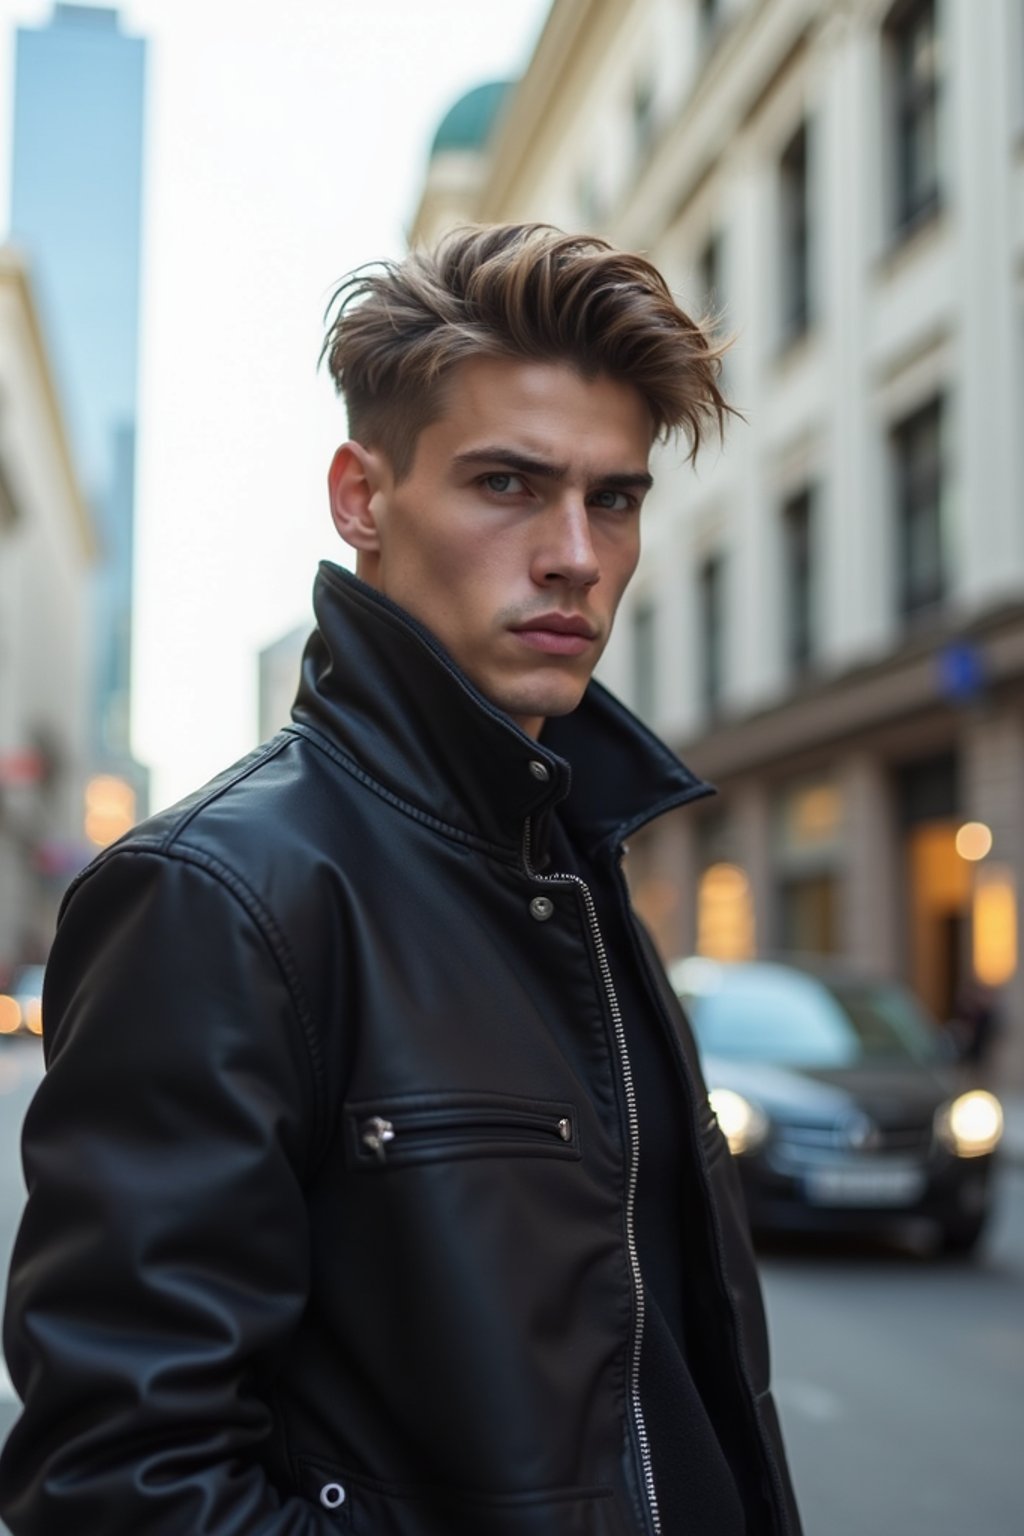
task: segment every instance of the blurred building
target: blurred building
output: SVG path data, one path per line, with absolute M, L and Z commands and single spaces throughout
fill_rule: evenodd
M 658 453 L 657 487 L 645 512 L 645 552 L 603 667 L 605 678 L 720 789 L 717 799 L 666 820 L 632 852 L 636 895 L 667 952 L 823 951 L 908 977 L 941 1018 L 976 977 L 994 986 L 1007 1028 L 1003 1064 L 1011 1081 L 1024 1085 L 1024 975 L 1020 963 L 1024 835 L 1024 0 L 556 0 L 525 75 L 481 132 L 465 198 L 437 197 L 445 156 L 435 152 L 412 235 L 422 241 L 457 220 L 546 219 L 649 252 L 690 310 L 716 312 L 736 340 L 725 367 L 730 396 L 748 417 L 691 472 L 675 450 Z
M 261 650 L 258 659 L 258 707 L 259 741 L 266 741 L 278 730 L 290 722 L 292 705 L 295 699 L 299 682 L 302 656 L 312 625 L 312 621 L 291 630 Z
M 480 151 L 489 141 L 497 119 L 513 88 L 511 82 L 496 81 L 482 84 L 470 90 L 453 104 L 436 130 L 430 151 L 429 171 L 417 213 L 416 238 L 420 243 L 431 244 L 438 235 L 472 215 L 485 191 L 484 181 L 489 169 L 489 158 Z
M 47 27 L 18 29 L 16 43 L 11 209 L 11 235 L 31 260 L 40 309 L 85 490 L 94 514 L 100 549 L 93 585 L 91 746 L 94 766 L 129 780 L 142 811 L 147 796 L 147 775 L 130 754 L 130 712 L 137 375 L 145 58 L 145 41 L 122 33 L 116 11 L 57 3 Z
M 87 859 L 82 830 L 82 807 L 88 755 L 88 584 L 96 542 L 87 506 L 79 487 L 25 266 L 10 249 L 0 247 L 0 973 L 14 964 L 45 959 L 58 901 L 67 879 Z

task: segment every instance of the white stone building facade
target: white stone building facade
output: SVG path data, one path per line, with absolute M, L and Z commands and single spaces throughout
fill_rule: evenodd
M 635 890 L 667 953 L 820 950 L 908 979 L 941 1016 L 981 979 L 992 986 L 1004 1024 L 1000 1077 L 1024 1087 L 1024 82 L 1024 0 L 555 0 L 532 61 L 480 147 L 479 190 L 458 209 L 433 197 L 444 156 L 434 157 L 413 234 L 427 241 L 454 219 L 544 219 L 650 253 L 688 309 L 715 312 L 735 341 L 725 369 L 729 395 L 745 416 L 692 472 L 677 449 L 661 451 L 645 520 L 643 559 L 603 667 L 605 679 L 720 789 L 716 800 L 666 820 L 632 853 Z M 973 821 L 991 830 L 991 849 L 979 862 L 958 852 L 958 832 Z
M 83 798 L 86 770 L 90 630 L 87 579 L 95 551 L 94 532 L 74 469 L 26 268 L 11 248 L 0 248 L 0 973 L 19 963 L 44 960 L 61 894 L 69 878 L 89 855 L 83 832 Z

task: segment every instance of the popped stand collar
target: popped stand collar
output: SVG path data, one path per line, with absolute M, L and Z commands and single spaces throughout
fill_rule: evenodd
M 434 636 L 405 610 L 349 572 L 325 560 L 320 565 L 313 592 L 317 625 L 306 647 L 293 719 L 324 734 L 386 791 L 465 836 L 519 857 L 524 824 L 565 801 L 564 821 L 592 852 L 609 840 L 616 842 L 654 815 L 712 791 L 600 685 L 592 681 L 574 713 L 546 723 L 537 742 L 478 691 Z

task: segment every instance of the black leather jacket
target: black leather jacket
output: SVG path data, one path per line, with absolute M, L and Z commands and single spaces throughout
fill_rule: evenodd
M 5 1336 L 12 1377 L 26 1405 L 0 1462 L 0 1512 L 15 1536 L 553 1536 L 654 1536 L 658 1526 L 635 1387 L 639 1343 L 630 1204 L 634 1109 L 621 1025 L 587 886 L 544 868 L 547 817 L 573 780 L 571 836 L 617 868 L 624 836 L 707 789 L 600 687 L 535 743 L 480 696 L 423 629 L 351 576 L 325 565 L 293 725 L 189 800 L 137 828 L 82 875 L 64 906 L 44 996 L 48 1071 L 26 1121 L 24 1147 L 29 1197 L 12 1267 Z M 690 1037 L 649 947 L 641 963 L 678 1055 L 680 1104 L 692 1157 L 694 1308 L 743 1424 L 774 1536 L 799 1531 L 770 1397 L 764 1318 L 733 1168 L 707 1103 Z

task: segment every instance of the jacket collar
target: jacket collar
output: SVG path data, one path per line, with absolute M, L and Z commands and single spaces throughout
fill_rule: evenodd
M 543 829 L 549 811 L 564 801 L 563 822 L 589 853 L 620 841 L 654 816 L 712 791 L 598 683 L 591 682 L 579 707 L 571 715 L 548 722 L 536 742 L 476 689 L 431 633 L 406 611 L 341 567 L 322 561 L 314 587 L 316 627 L 306 647 L 293 718 L 298 726 L 315 728 L 379 786 L 431 820 L 440 821 L 463 836 L 518 855 L 527 818 Z M 544 857 L 534 840 L 534 856 Z

